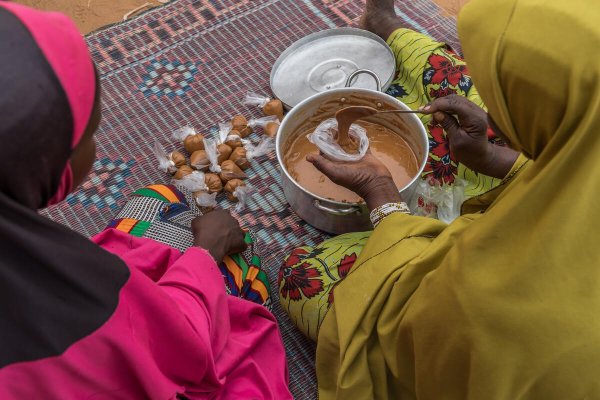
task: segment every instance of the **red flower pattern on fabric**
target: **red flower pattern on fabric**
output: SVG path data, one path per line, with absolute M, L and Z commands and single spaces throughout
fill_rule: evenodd
M 357 259 L 357 257 L 356 253 L 353 253 L 349 255 L 345 255 L 340 262 L 339 266 L 338 267 L 338 273 L 341 279 L 344 279 L 348 274 L 350 270 L 355 263 Z
M 322 275 L 316 268 L 310 268 L 310 264 L 305 262 L 292 268 L 292 267 L 285 266 L 279 270 L 279 283 L 284 282 L 281 292 L 282 297 L 297 301 L 301 299 L 302 295 L 307 298 L 311 298 L 323 291 L 323 283 L 321 279 L 317 279 Z
M 441 126 L 437 125 L 429 125 L 428 129 L 432 138 L 430 141 L 430 149 L 431 153 L 435 155 L 441 159 L 447 156 L 449 156 L 452 162 L 456 163 L 455 158 L 450 148 L 450 144 L 446 134 Z
M 333 305 L 334 297 L 334 290 L 337 286 L 341 280 L 342 280 L 347 276 L 350 270 L 354 265 L 357 259 L 357 253 L 352 253 L 352 254 L 344 256 L 341 260 L 338 266 L 337 270 L 340 277 L 340 281 L 337 282 L 334 285 L 330 290 L 328 298 L 328 303 L 330 307 L 332 303 Z
M 424 172 L 428 172 L 431 173 L 432 177 L 436 182 L 450 184 L 454 182 L 457 171 L 457 167 L 450 161 L 450 157 L 448 156 L 440 160 L 435 160 L 430 157 L 424 168 Z
M 446 88 L 442 88 L 436 89 L 438 90 L 431 88 L 429 94 L 431 99 L 440 98 L 448 96 L 452 94 L 456 94 L 457 90 L 448 87 Z
M 309 254 L 309 252 L 301 248 L 297 248 L 293 250 L 288 258 L 285 263 L 286 268 L 287 267 L 291 267 L 299 263 L 303 258 L 302 256 Z
M 436 182 L 450 184 L 454 182 L 457 171 L 457 164 L 454 156 L 450 148 L 450 144 L 442 127 L 438 125 L 429 124 L 427 128 L 430 134 L 430 153 L 429 158 L 424 170 L 425 172 L 429 172 L 431 176 Z M 433 159 L 432 154 L 440 159 L 439 160 Z
M 456 86 L 460 82 L 464 75 L 469 74 L 466 65 L 457 65 L 453 64 L 452 60 L 446 57 L 436 54 L 432 54 L 428 60 L 429 64 L 434 68 L 435 72 L 431 79 L 431 83 L 440 84 L 446 79 L 451 86 Z
M 339 284 L 339 280 L 338 282 L 336 282 L 330 290 L 329 292 L 328 299 L 328 307 L 329 307 L 333 304 L 334 300 L 334 290 L 337 286 Z

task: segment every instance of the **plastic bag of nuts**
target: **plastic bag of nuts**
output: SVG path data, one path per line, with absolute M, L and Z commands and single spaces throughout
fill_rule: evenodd
M 174 139 L 182 142 L 186 151 L 191 155 L 193 152 L 204 149 L 203 135 L 197 134 L 193 128 L 189 126 L 185 126 L 174 131 L 173 134 Z
M 281 101 L 277 99 L 274 99 L 251 92 L 249 92 L 246 96 L 243 103 L 247 105 L 260 107 L 265 115 L 272 115 L 276 116 L 279 120 L 283 120 L 283 105 Z

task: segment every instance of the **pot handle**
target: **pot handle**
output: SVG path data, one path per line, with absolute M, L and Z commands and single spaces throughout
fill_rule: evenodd
M 339 209 L 335 209 L 322 205 L 320 201 L 316 198 L 313 203 L 314 206 L 318 209 L 325 212 L 333 215 L 340 216 L 348 215 L 356 213 L 360 213 L 360 208 L 355 206 L 349 207 L 350 208 Z
M 352 87 L 353 82 L 358 75 L 363 74 L 367 74 L 373 77 L 376 82 L 376 85 L 377 91 L 381 92 L 382 90 L 382 86 L 380 78 L 378 77 L 376 73 L 368 69 L 359 69 L 355 71 L 354 71 L 347 79 L 345 86 L 346 87 Z

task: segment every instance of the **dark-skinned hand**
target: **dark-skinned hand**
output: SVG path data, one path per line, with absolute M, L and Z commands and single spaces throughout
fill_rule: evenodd
M 502 178 L 507 174 L 518 156 L 516 151 L 489 143 L 487 135 L 488 123 L 488 115 L 484 110 L 464 97 L 456 95 L 450 95 L 436 100 L 421 109 L 424 113 L 433 115 L 433 119 L 442 126 L 447 135 L 451 152 L 453 153 L 457 161 L 473 170 L 493 177 Z
M 371 210 L 386 203 L 400 201 L 400 195 L 389 171 L 384 164 L 369 151 L 366 154 L 359 162 L 343 162 L 331 160 L 322 155 L 310 154 L 307 157 L 307 161 L 311 162 L 315 167 L 335 183 L 351 190 L 356 193 L 364 199 Z
M 216 210 L 207 214 L 195 218 L 192 222 L 191 226 L 194 237 L 194 245 L 204 248 L 211 254 L 217 263 L 221 263 L 226 255 L 242 252 L 246 249 L 245 234 L 241 228 L 238 221 L 225 210 Z

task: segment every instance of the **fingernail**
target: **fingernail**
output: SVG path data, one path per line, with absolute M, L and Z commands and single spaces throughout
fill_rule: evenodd
M 432 108 L 431 107 L 430 105 L 426 105 L 423 109 L 424 111 L 428 111 Z

